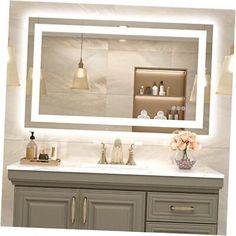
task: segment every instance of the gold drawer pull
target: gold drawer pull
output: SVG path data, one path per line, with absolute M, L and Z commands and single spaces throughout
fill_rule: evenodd
M 83 207 L 83 224 L 86 224 L 87 218 L 87 197 L 84 198 Z
M 72 202 L 71 217 L 71 223 L 74 224 L 75 220 L 75 204 L 76 198 L 74 195 L 72 198 Z
M 193 206 L 187 207 L 182 207 L 170 206 L 170 210 L 172 211 L 176 211 L 177 213 L 177 211 L 182 212 L 190 212 L 194 211 L 194 207 Z

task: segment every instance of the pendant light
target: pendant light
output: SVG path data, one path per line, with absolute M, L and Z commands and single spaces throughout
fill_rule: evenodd
M 80 61 L 76 70 L 74 74 L 73 84 L 72 85 L 72 89 L 89 89 L 87 74 L 87 72 L 85 68 L 83 66 L 82 56 L 83 44 L 83 34 L 81 34 L 81 50 Z
M 205 103 L 209 103 L 210 101 L 210 82 L 211 78 L 209 73 L 208 75 L 207 72 L 205 68 L 204 83 L 204 101 Z M 194 81 L 190 97 L 190 102 L 196 102 L 196 92 L 197 88 L 196 90 L 197 85 L 198 75 L 196 74 L 194 78 Z
M 32 95 L 32 89 L 33 73 L 33 67 L 29 67 L 27 79 L 26 91 L 26 95 Z M 43 71 L 41 69 L 40 74 L 40 95 L 47 95 L 46 83 L 45 79 L 43 75 Z
M 12 46 L 8 46 L 8 56 L 7 73 L 7 86 L 20 86 L 18 75 L 17 67 L 16 62 L 16 57 L 15 48 Z

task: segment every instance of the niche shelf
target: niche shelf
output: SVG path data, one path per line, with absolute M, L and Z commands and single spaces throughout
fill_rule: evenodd
M 176 106 L 185 107 L 186 83 L 187 73 L 187 69 L 158 68 L 135 67 L 134 72 L 134 86 L 133 109 L 133 118 L 137 118 L 137 117 L 143 109 L 147 111 L 151 119 L 153 119 L 158 111 L 163 111 L 166 117 L 168 113 L 172 106 Z M 170 92 L 169 96 L 157 96 L 148 94 L 140 95 L 140 89 L 142 85 L 144 88 L 153 86 L 155 81 L 158 86 L 161 80 L 164 82 L 165 92 L 167 87 L 170 87 Z M 142 132 L 153 132 L 168 133 L 173 132 L 176 128 L 150 127 L 143 127 L 133 126 L 132 129 L 133 131 Z M 185 120 L 185 111 L 179 111 L 179 120 Z

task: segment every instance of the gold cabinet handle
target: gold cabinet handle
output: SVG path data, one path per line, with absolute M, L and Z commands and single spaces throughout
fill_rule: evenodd
M 75 206 L 76 198 L 74 195 L 72 198 L 71 214 L 71 223 L 74 224 L 75 220 Z
M 170 206 L 170 210 L 173 211 L 178 212 L 176 211 L 181 212 L 190 212 L 194 211 L 194 207 L 192 206 L 188 207 L 184 207 Z
M 87 218 L 87 197 L 85 197 L 83 203 L 83 224 L 86 224 Z

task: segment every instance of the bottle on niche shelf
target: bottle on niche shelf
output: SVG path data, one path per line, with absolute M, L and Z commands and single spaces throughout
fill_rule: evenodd
M 144 88 L 143 84 L 140 88 L 139 93 L 140 95 L 144 95 Z
M 170 96 L 170 87 L 168 86 L 166 90 L 166 96 Z
M 158 94 L 158 85 L 157 87 L 156 82 L 154 82 L 154 85 L 152 87 L 152 95 L 157 96 Z
M 168 116 L 168 120 L 173 120 L 173 114 L 171 110 L 169 110 L 168 113 L 167 118 Z
M 164 82 L 162 81 L 161 80 L 159 87 L 159 96 L 165 96 L 164 86 Z
M 26 150 L 26 158 L 29 159 L 37 159 L 37 145 L 35 141 L 34 141 L 35 139 L 34 132 L 30 131 L 31 132 L 30 141 L 27 145 Z
M 174 120 L 179 120 L 179 115 L 178 110 L 175 110 L 174 116 Z

